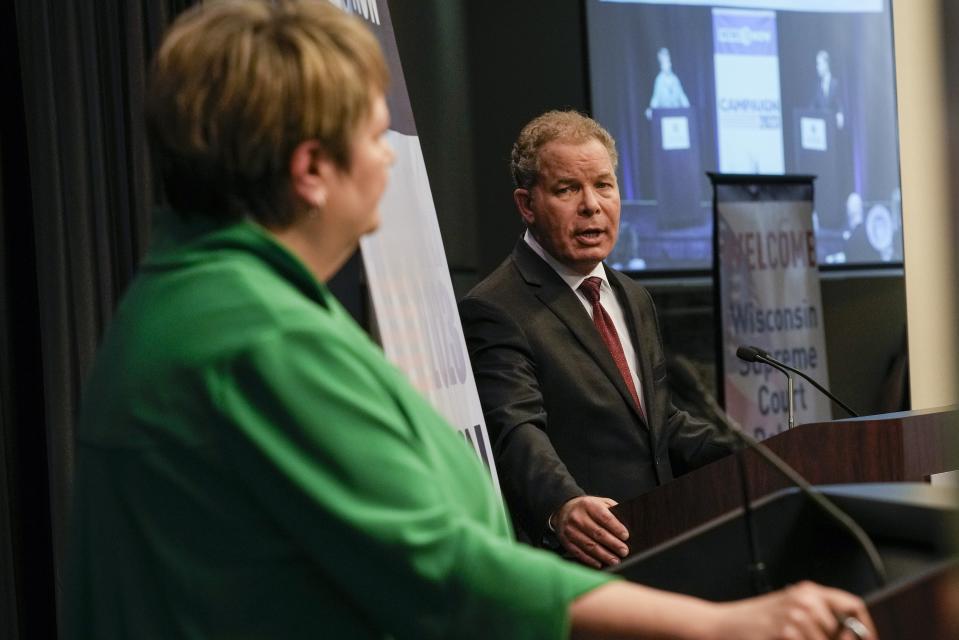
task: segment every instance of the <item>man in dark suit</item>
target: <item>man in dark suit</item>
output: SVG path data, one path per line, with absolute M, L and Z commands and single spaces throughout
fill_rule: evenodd
M 674 408 L 668 389 L 661 336 L 651 297 L 641 285 L 602 264 L 617 240 L 620 212 L 614 140 L 598 123 L 574 112 L 549 112 L 528 123 L 513 146 L 511 166 L 515 185 L 514 201 L 528 229 L 509 258 L 460 302 L 460 312 L 487 425 L 491 433 L 501 485 L 520 537 L 536 543 L 554 536 L 567 554 L 594 566 L 614 564 L 626 553 L 626 530 L 608 508 L 673 479 L 675 464 L 683 470 L 698 467 L 725 454 L 729 447 L 714 427 Z
M 831 70 L 829 53 L 824 50 L 819 50 L 816 55 L 817 86 L 812 103 L 814 109 L 829 111 L 834 114 L 836 127 L 841 131 L 844 127 L 844 116 L 839 84 Z

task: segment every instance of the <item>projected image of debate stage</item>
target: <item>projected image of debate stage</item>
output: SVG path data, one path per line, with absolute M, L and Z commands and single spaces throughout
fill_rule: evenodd
M 587 0 L 590 81 L 593 114 L 618 141 L 620 186 L 623 200 L 620 239 L 609 263 L 628 271 L 705 270 L 712 261 L 711 191 L 705 172 L 748 174 L 815 174 L 815 217 L 818 263 L 842 265 L 902 264 L 901 205 L 891 18 L 888 0 L 732 0 L 721 3 L 692 0 Z

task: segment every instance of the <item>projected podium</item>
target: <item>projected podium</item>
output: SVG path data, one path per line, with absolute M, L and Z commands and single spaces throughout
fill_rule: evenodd
M 817 109 L 795 109 L 793 118 L 795 165 L 795 172 L 817 176 L 815 187 L 816 209 L 821 226 L 836 229 L 846 227 L 845 212 L 845 197 L 842 179 L 846 166 L 836 124 L 836 115 L 834 111 Z M 838 249 L 829 246 L 826 252 L 833 252 Z
M 670 108 L 666 109 L 653 109 L 651 127 L 656 196 L 658 204 L 657 229 L 666 230 L 702 226 L 706 224 L 708 211 L 701 206 L 703 177 L 700 161 L 699 130 L 694 108 Z

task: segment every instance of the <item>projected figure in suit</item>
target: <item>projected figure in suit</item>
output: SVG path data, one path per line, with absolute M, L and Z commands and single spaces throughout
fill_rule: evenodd
M 683 108 L 691 106 L 683 89 L 681 81 L 672 69 L 670 51 L 664 47 L 657 52 L 660 70 L 654 82 L 653 93 L 648 107 L 645 112 L 647 119 L 652 119 L 652 109 L 663 108 Z
M 847 228 L 843 233 L 844 244 L 843 261 L 856 261 L 875 262 L 879 260 L 879 255 L 868 239 L 867 228 L 865 224 L 864 207 L 861 196 L 856 192 L 851 192 L 848 197 L 846 204 Z
M 822 225 L 827 229 L 842 230 L 847 228 L 847 219 L 844 209 L 843 195 L 853 191 L 851 183 L 853 160 L 850 136 L 846 134 L 847 129 L 842 85 L 833 73 L 830 54 L 825 50 L 818 50 L 815 56 L 816 76 L 815 90 L 810 101 L 810 109 L 828 125 L 826 130 L 827 148 L 817 159 L 810 158 L 811 164 L 805 165 L 803 169 L 817 175 L 816 204 Z M 842 244 L 829 250 L 842 249 Z
M 615 170 L 617 157 L 612 137 L 594 121 L 574 112 L 550 111 L 525 126 L 512 150 L 514 201 L 528 229 L 508 258 L 460 302 L 460 312 L 486 422 L 492 437 L 501 486 L 520 536 L 533 543 L 550 542 L 553 534 L 566 553 L 591 566 L 609 565 L 626 552 L 623 527 L 608 508 L 671 480 L 680 471 L 701 466 L 727 453 L 729 447 L 713 425 L 695 419 L 673 405 L 667 383 L 665 357 L 651 294 L 632 279 L 602 264 L 617 241 L 620 218 L 620 199 Z
M 834 112 L 837 129 L 842 130 L 844 126 L 844 116 L 838 80 L 831 74 L 830 59 L 828 52 L 824 50 L 819 50 L 816 55 L 816 68 L 818 81 L 812 108 Z

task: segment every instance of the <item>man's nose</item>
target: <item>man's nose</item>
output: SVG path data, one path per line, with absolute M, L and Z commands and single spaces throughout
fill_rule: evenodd
M 594 189 L 587 187 L 582 189 L 582 198 L 580 204 L 580 213 L 583 215 L 593 215 L 599 212 L 599 199 Z

